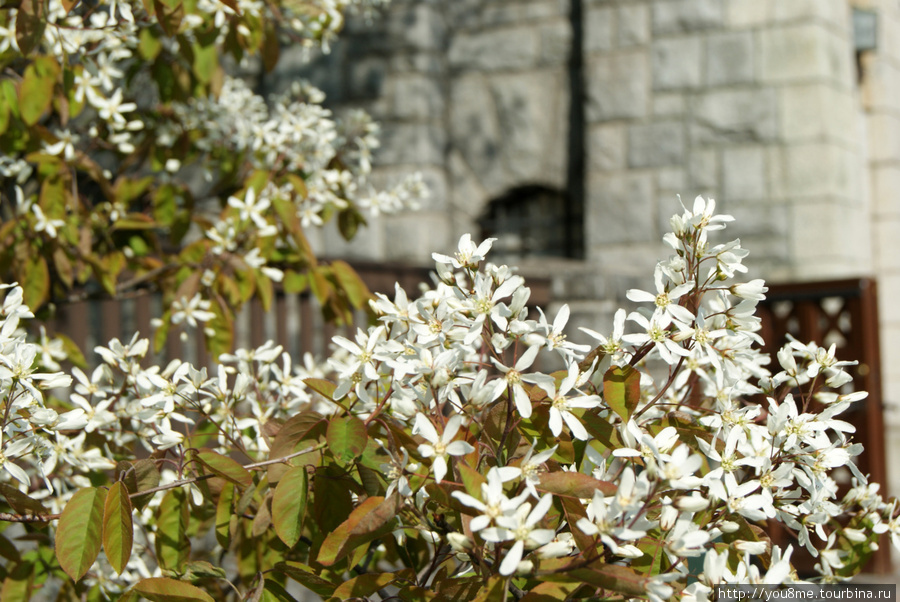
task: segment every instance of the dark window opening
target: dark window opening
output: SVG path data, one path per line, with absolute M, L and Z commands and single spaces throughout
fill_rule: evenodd
M 525 258 L 542 257 L 560 257 L 580 259 L 584 256 L 583 216 L 580 207 L 570 202 L 565 193 L 541 186 L 526 186 L 513 189 L 505 195 L 490 202 L 484 216 L 479 220 L 483 237 L 493 237 L 498 239 L 493 245 L 492 258 L 496 261 L 507 261 Z

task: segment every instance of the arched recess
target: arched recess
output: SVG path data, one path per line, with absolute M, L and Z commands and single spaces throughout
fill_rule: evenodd
M 479 221 L 483 238 L 493 237 L 498 239 L 493 248 L 492 255 L 494 260 L 507 261 L 529 258 L 556 257 L 579 259 L 584 257 L 583 213 L 580 205 L 571 202 L 567 192 L 539 185 L 527 185 L 514 188 L 489 202 Z

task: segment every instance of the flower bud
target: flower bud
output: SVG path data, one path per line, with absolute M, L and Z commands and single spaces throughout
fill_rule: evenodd
M 723 521 L 719 526 L 722 532 L 728 534 L 736 532 L 740 528 L 738 524 L 734 522 L 730 521 Z
M 471 549 L 473 544 L 471 539 L 462 533 L 455 532 L 447 533 L 447 540 L 454 552 L 460 553 Z
M 744 540 L 736 540 L 734 543 L 736 549 L 742 552 L 748 553 L 752 555 L 759 555 L 765 553 L 769 547 L 765 541 L 757 541 L 753 542 Z
M 680 510 L 690 512 L 698 512 L 706 509 L 709 505 L 709 500 L 706 499 L 699 495 L 693 495 L 689 496 L 681 497 L 676 500 L 676 505 Z

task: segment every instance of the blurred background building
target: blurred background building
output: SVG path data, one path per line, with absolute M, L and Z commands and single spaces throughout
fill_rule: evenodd
M 880 366 L 863 366 L 883 392 L 888 458 L 900 456 L 900 323 L 896 299 L 900 298 L 900 4 L 895 0 L 395 0 L 374 23 L 348 23 L 347 34 L 310 67 L 287 59 L 269 81 L 276 88 L 294 79 L 299 69 L 328 95 L 332 108 L 363 106 L 382 123 L 382 146 L 376 157 L 378 179 L 387 184 L 414 170 L 422 172 L 433 194 L 422 210 L 377 221 L 349 246 L 326 234 L 317 244 L 326 255 L 429 264 L 431 251 L 453 249 L 461 233 L 496 236 L 499 259 L 517 262 L 524 274 L 550 277 L 554 302 L 570 304 L 573 324 L 606 331 L 626 289 L 650 286 L 653 264 L 666 253 L 660 241 L 681 194 L 687 205 L 698 194 L 715 198 L 721 211 L 738 218 L 727 232 L 751 251 L 749 276 L 780 284 L 868 277 L 877 282 L 878 328 L 862 337 L 879 336 Z M 840 343 L 848 320 L 839 304 L 823 321 L 822 337 Z M 889 491 L 900 494 L 900 462 L 887 462 Z M 882 414 L 877 398 L 861 411 Z M 875 304 L 853 311 L 874 318 Z

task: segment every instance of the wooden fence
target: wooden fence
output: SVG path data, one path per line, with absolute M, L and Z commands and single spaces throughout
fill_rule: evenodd
M 352 338 L 357 327 L 366 325 L 367 315 L 362 311 L 357 312 L 354 324 L 340 327 L 324 322 L 317 300 L 307 291 L 296 295 L 277 290 L 270 311 L 266 312 L 256 298 L 245 305 L 236 315 L 235 332 L 235 348 L 256 348 L 271 339 L 281 346 L 298 362 L 306 351 L 321 357 L 328 355 L 330 339 L 337 333 Z M 48 331 L 66 334 L 84 351 L 89 364 L 95 365 L 94 346 L 107 344 L 113 337 L 123 339 L 138 331 L 144 337 L 152 337 L 151 319 L 162 315 L 163 309 L 159 295 L 142 292 L 128 298 L 74 302 L 58 306 L 55 317 L 47 323 Z M 400 284 L 411 299 L 417 298 L 421 283 L 432 284 L 428 268 L 395 264 L 355 263 L 353 266 L 371 291 L 383 293 L 393 300 L 396 282 Z M 180 358 L 198 365 L 209 365 L 211 361 L 199 332 L 194 330 L 188 340 L 182 340 L 180 327 L 172 326 L 164 349 L 147 358 L 147 363 L 163 363 L 172 358 Z M 531 290 L 530 306 L 545 306 L 550 302 L 550 282 L 544 279 L 528 279 L 527 283 Z

